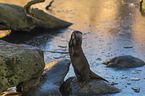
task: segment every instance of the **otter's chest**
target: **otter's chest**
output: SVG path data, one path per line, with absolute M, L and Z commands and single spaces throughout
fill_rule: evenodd
M 73 66 L 75 70 L 84 70 L 89 69 L 89 65 L 86 59 L 87 58 L 82 58 L 83 56 L 79 57 L 71 57 L 71 61 Z

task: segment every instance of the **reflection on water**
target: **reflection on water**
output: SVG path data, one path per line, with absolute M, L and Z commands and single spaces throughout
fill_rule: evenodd
M 7 92 L 4 92 L 0 94 L 0 96 L 20 96 L 20 93 L 15 91 L 17 89 L 14 87 L 10 88 L 8 88 Z

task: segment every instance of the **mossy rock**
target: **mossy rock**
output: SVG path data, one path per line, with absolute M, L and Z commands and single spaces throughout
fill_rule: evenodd
M 46 13 L 42 10 L 36 9 L 38 8 L 32 9 L 32 14 L 33 18 L 32 18 L 28 16 L 24 13 L 24 9 L 23 7 L 11 4 L 0 3 L 0 29 L 9 29 L 15 31 L 30 31 L 35 28 L 42 28 L 47 29 L 62 28 L 67 27 L 73 24 L 59 19 Z
M 23 44 L 14 44 L 10 43 L 0 40 L 0 82 L 0 93 L 8 88 L 13 87 L 17 85 L 21 82 L 23 82 L 29 80 L 33 78 L 37 78 L 37 77 L 41 76 L 41 75 L 43 71 L 45 66 L 43 52 L 38 49 L 38 48 L 31 46 Z

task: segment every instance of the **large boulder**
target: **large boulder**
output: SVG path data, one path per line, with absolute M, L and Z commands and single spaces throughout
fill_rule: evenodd
M 33 78 L 36 78 L 40 76 L 43 72 L 45 66 L 43 52 L 38 49 L 38 48 L 31 46 L 23 44 L 14 44 L 10 43 L 0 40 L 0 93 L 10 87 L 16 86 L 17 85 L 21 82 L 23 82 L 29 80 Z
M 32 18 L 28 16 L 24 13 L 24 9 L 23 7 L 11 4 L 0 3 L 0 29 L 10 29 L 14 31 L 30 31 L 35 28 L 44 28 L 48 29 L 57 28 L 61 28 L 70 26 L 72 23 L 67 22 L 56 18 L 56 17 L 50 15 L 41 10 L 34 8 L 36 9 L 32 9 Z
M 107 67 L 111 67 L 122 68 L 130 68 L 137 67 L 145 65 L 145 62 L 142 60 L 138 58 L 134 57 L 130 55 L 126 55 L 124 56 L 118 56 L 110 59 L 104 62 L 105 65 L 107 65 Z
M 77 79 L 74 77 L 70 77 L 70 78 L 66 80 L 63 84 L 60 89 L 63 96 L 98 96 L 102 95 L 107 94 L 117 93 L 120 92 L 120 89 L 117 88 L 105 81 L 97 79 L 89 79 L 87 83 L 82 87 L 78 86 L 80 85 L 80 82 L 74 83 L 73 84 L 73 80 Z
M 70 60 L 66 59 L 62 59 L 60 60 L 54 61 L 50 63 L 46 64 L 45 70 L 44 72 L 45 74 L 41 76 L 40 81 L 40 82 L 37 86 L 29 88 L 27 91 L 23 91 L 21 95 L 22 96 L 62 96 L 62 95 L 59 90 L 60 88 L 60 87 L 64 81 L 64 79 L 66 75 L 69 70 Z

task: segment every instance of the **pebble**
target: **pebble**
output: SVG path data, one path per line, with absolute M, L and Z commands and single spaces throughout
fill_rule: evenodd
M 133 48 L 133 46 L 129 46 L 127 47 L 123 47 L 126 48 Z
M 130 78 L 131 81 L 139 81 L 141 79 L 139 78 Z
M 131 83 L 127 83 L 127 85 L 131 85 Z
M 63 48 L 67 48 L 67 46 L 65 45 L 58 45 L 58 47 Z
M 112 82 L 111 85 L 117 85 L 119 83 L 116 82 Z
M 135 92 L 139 93 L 140 92 L 140 88 L 132 88 L 134 91 Z
M 103 59 L 100 58 L 95 59 L 101 61 Z

